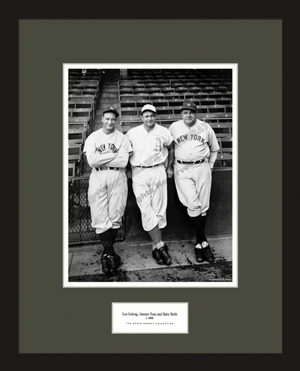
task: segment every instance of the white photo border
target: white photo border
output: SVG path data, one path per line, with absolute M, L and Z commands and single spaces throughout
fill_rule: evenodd
M 62 168 L 63 172 L 63 203 L 62 207 L 63 219 L 63 276 L 63 288 L 143 288 L 141 287 L 157 288 L 238 288 L 238 173 L 238 102 L 238 63 L 212 63 L 208 64 L 198 63 L 128 63 L 63 63 L 63 116 L 62 120 L 63 140 L 63 164 Z M 232 124 L 233 128 L 232 141 L 233 156 L 232 177 L 232 208 L 233 212 L 232 221 L 232 282 L 69 282 L 68 272 L 69 268 L 68 217 L 68 112 L 68 73 L 69 69 L 232 69 Z

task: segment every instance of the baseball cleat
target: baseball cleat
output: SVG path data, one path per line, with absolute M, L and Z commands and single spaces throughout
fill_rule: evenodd
M 105 254 L 101 256 L 101 258 L 102 270 L 105 275 L 108 276 L 110 275 L 110 263 L 109 256 Z
M 119 255 L 115 254 L 116 255 L 110 255 L 109 257 L 111 272 L 112 275 L 116 274 L 116 272 L 118 268 L 121 264 L 121 259 Z
M 214 261 L 214 257 L 211 250 L 210 246 L 206 241 L 202 243 L 202 250 L 206 261 L 210 262 L 208 263 L 213 263 Z
M 203 249 L 202 249 L 200 244 L 196 244 L 196 245 L 194 249 L 195 255 L 196 257 L 196 261 L 200 263 L 205 261 L 205 258 L 204 254 Z
M 161 265 L 161 264 L 165 263 L 164 262 L 159 250 L 158 249 L 154 249 L 152 252 L 152 256 L 156 261 L 157 263 Z
M 172 261 L 171 257 L 168 252 L 168 248 L 167 245 L 165 245 L 159 249 L 159 251 L 163 260 L 164 264 L 169 265 L 171 264 L 171 259 Z

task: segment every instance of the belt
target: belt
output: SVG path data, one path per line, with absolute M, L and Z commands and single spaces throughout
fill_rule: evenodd
M 176 161 L 179 163 L 184 164 L 199 164 L 204 162 L 205 160 L 205 158 L 203 158 L 203 159 L 195 161 L 187 162 L 189 161 L 182 161 L 177 159 Z
M 160 164 L 156 164 L 151 166 L 136 166 L 134 167 L 147 168 L 151 168 L 164 164 L 162 163 L 158 163 Z
M 97 171 L 102 170 L 117 170 L 121 169 L 118 167 L 114 167 L 102 166 L 100 167 L 95 167 L 95 168 Z

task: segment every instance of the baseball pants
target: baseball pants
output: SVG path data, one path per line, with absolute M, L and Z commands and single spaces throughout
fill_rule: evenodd
M 152 168 L 145 168 L 133 167 L 132 174 L 132 185 L 138 206 L 141 212 L 142 226 L 145 231 L 151 231 L 157 224 L 160 229 L 165 227 L 167 224 L 166 216 L 167 202 L 167 184 L 165 168 L 163 164 Z
M 188 216 L 195 217 L 206 212 L 209 208 L 212 177 L 210 166 L 207 161 L 200 164 L 180 164 L 175 160 L 174 175 L 175 184 L 179 200 L 183 205 L 187 207 Z
M 96 233 L 98 234 L 102 233 L 111 228 L 116 229 L 120 228 L 126 205 L 128 192 L 127 179 L 124 169 L 116 170 L 99 170 L 93 169 L 89 181 L 89 186 L 88 195 L 91 214 L 91 226 L 96 229 Z

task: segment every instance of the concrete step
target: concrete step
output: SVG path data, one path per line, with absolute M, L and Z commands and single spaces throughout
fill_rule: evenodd
M 116 104 L 120 105 L 119 100 L 118 98 L 101 98 L 99 102 L 98 107 L 102 107 Z
M 103 92 L 100 97 L 100 100 L 104 98 L 113 98 L 117 99 L 118 97 L 118 93 L 114 92 Z
M 118 93 L 118 88 L 113 86 L 114 87 L 106 87 L 102 88 L 101 94 L 102 92 L 102 94 L 104 93 L 113 92 Z

